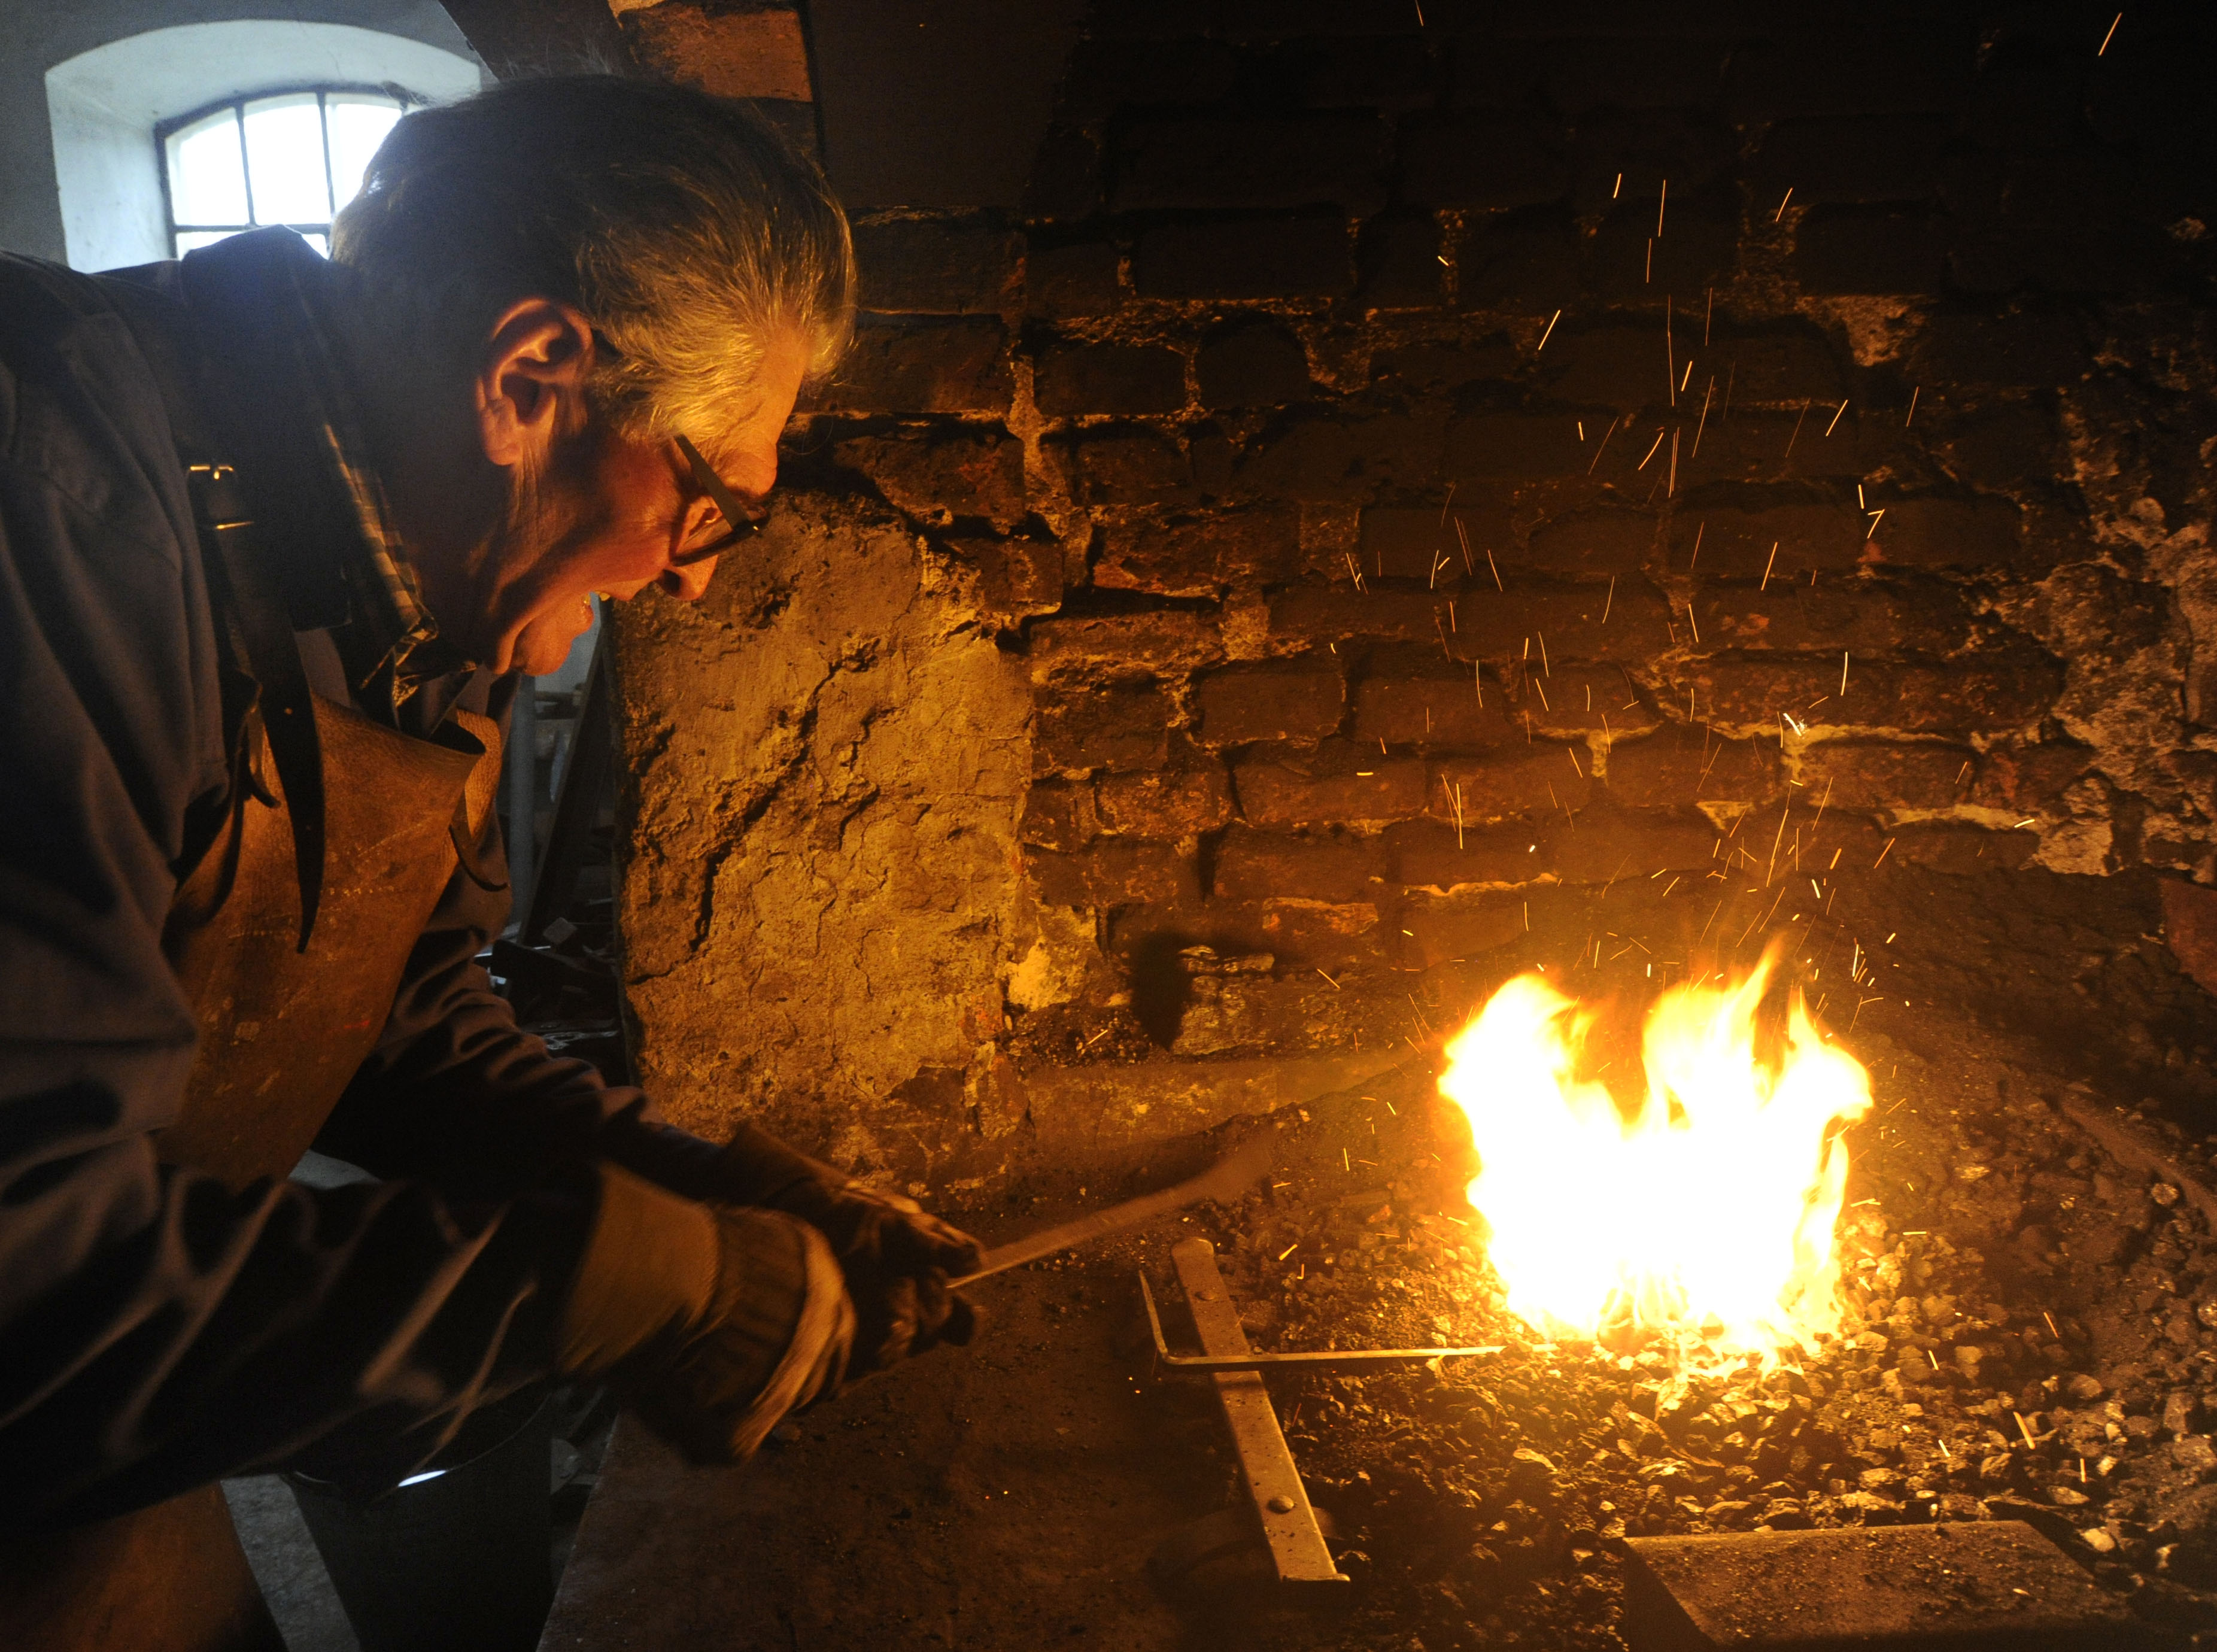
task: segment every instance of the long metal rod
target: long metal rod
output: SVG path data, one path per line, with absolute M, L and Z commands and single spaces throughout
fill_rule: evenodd
M 1229 1200 L 1246 1191 L 1268 1170 L 1273 1153 L 1272 1133 L 1267 1129 L 1257 1134 L 1201 1174 L 1166 1189 L 1144 1195 L 987 1251 L 977 1271 L 950 1282 L 950 1288 L 958 1290 L 1010 1268 L 1089 1242 L 1204 1199 Z
M 1308 1370 L 1359 1370 L 1423 1364 L 1446 1358 L 1484 1358 L 1496 1356 L 1505 1351 L 1499 1346 L 1245 1353 L 1228 1355 L 1177 1355 L 1170 1352 L 1147 1278 L 1143 1270 L 1139 1278 L 1158 1365 L 1175 1373 L 1198 1374 L 1222 1371 L 1263 1371 L 1290 1369 Z

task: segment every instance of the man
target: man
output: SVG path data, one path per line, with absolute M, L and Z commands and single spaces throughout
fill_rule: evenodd
M 971 1324 L 946 1282 L 976 1262 L 967 1236 L 749 1131 L 721 1149 L 658 1123 L 642 1098 L 521 1034 L 474 958 L 507 913 L 491 790 L 516 673 L 552 671 L 588 620 L 590 595 L 698 597 L 775 479 L 777 440 L 804 380 L 829 369 L 847 341 L 855 281 L 845 222 L 813 169 L 738 107 L 673 88 L 583 78 L 518 84 L 402 121 L 338 225 L 329 265 L 282 230 L 243 235 L 170 264 L 100 278 L 0 258 L 0 1645 L 216 1648 L 269 1635 L 213 1481 L 280 1464 L 387 1485 L 437 1457 L 472 1411 L 553 1376 L 607 1377 L 664 1434 L 701 1461 L 744 1457 L 786 1411 Z M 311 1142 L 380 1179 L 321 1191 L 285 1179 Z

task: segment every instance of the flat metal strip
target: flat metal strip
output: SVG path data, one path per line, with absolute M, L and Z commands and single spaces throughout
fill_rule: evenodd
M 1278 1576 L 1285 1583 L 1345 1582 L 1331 1558 L 1260 1374 L 1243 1371 L 1212 1374 L 1238 1457 Z M 1217 1265 L 1213 1246 L 1199 1237 L 1181 1241 L 1171 1249 L 1172 1263 L 1187 1296 L 1202 1347 L 1211 1356 L 1244 1356 L 1251 1352 Z

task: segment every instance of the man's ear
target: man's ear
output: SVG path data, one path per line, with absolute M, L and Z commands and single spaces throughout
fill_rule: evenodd
M 505 468 L 544 460 L 558 438 L 584 424 L 584 385 L 595 348 L 592 327 L 582 312 L 557 300 L 530 297 L 514 303 L 497 319 L 490 332 L 473 388 L 481 440 L 487 460 Z

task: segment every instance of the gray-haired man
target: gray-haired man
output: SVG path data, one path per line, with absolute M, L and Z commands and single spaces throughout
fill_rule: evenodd
M 515 673 L 552 670 L 587 622 L 590 594 L 697 597 L 775 477 L 777 439 L 804 381 L 837 360 L 849 330 L 854 278 L 844 220 L 812 167 L 737 107 L 671 88 L 581 79 L 520 84 L 402 122 L 338 225 L 330 264 L 285 231 L 255 232 L 170 264 L 100 278 L 0 258 L 0 1645 L 155 1649 L 253 1644 L 269 1630 L 212 1481 L 275 1464 L 395 1480 L 435 1457 L 472 1411 L 553 1375 L 611 1376 L 664 1434 L 707 1461 L 744 1457 L 785 1411 L 970 1324 L 945 1282 L 975 1259 L 968 1237 L 751 1132 L 720 1148 L 657 1123 L 645 1101 L 519 1032 L 474 958 L 507 911 L 491 795 Z M 375 1184 L 318 1191 L 285 1179 L 311 1142 L 374 1172 Z

